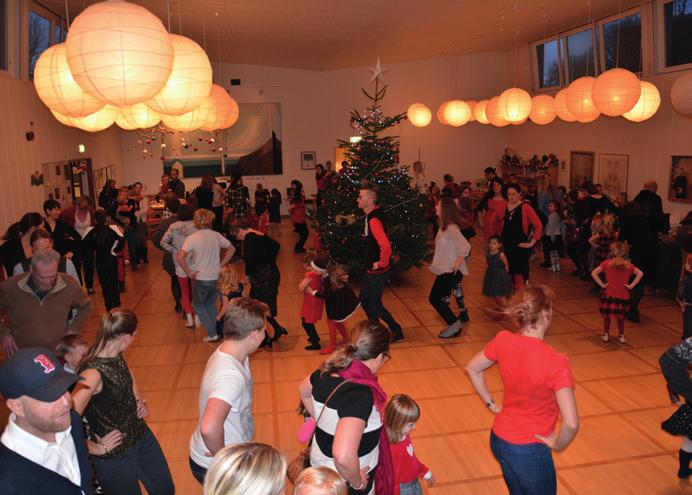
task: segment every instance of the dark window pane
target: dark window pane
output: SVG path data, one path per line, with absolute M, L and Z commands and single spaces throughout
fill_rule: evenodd
M 33 76 L 35 64 L 42 52 L 50 46 L 50 21 L 30 10 L 29 15 L 29 76 L 31 80 Z
M 603 25 L 604 54 L 605 64 L 604 70 L 608 70 L 616 67 L 624 68 L 636 73 L 641 72 L 641 22 L 640 13 L 635 14 L 613 21 Z
M 567 36 L 567 45 L 569 76 L 569 82 L 584 76 L 594 76 L 594 52 L 592 30 L 587 30 Z
M 536 53 L 538 65 L 539 87 L 542 88 L 559 86 L 559 69 L 558 42 L 555 40 L 536 46 Z
M 665 41 L 665 58 L 667 67 L 692 63 L 692 0 L 675 0 L 664 5 Z
M 0 0 L 0 70 L 7 70 L 7 35 L 6 12 L 6 0 Z
M 56 44 L 61 42 L 61 30 L 60 26 L 56 24 L 55 27 L 54 37 L 53 40 L 53 44 Z

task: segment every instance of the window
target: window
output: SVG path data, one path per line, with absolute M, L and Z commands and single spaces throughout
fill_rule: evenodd
M 560 59 L 558 47 L 558 39 L 536 45 L 536 59 L 538 66 L 538 85 L 542 89 L 560 86 Z
M 683 65 L 692 63 L 692 1 L 686 0 L 675 0 L 663 4 L 663 12 L 665 60 L 665 66 L 670 67 Z
M 53 44 L 61 42 L 64 36 L 63 21 L 58 15 L 36 3 L 32 2 L 29 7 L 27 18 L 28 18 L 28 27 L 27 31 L 28 35 L 28 74 L 30 79 L 33 79 L 34 69 L 36 62 L 44 50 Z
M 594 42 L 592 29 L 582 30 L 566 36 L 566 53 L 568 78 L 566 84 L 584 76 L 595 76 Z
M 637 11 L 636 13 L 601 23 L 601 31 L 603 51 L 602 56 L 602 65 L 603 71 L 618 67 L 624 68 L 635 73 L 642 72 L 641 14 Z
M 7 59 L 8 55 L 7 50 L 8 45 L 7 28 L 6 0 L 0 0 L 0 70 L 7 70 Z

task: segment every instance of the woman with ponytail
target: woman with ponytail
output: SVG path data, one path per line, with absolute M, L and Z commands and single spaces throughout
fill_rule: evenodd
M 390 495 L 394 494 L 394 478 L 390 451 L 386 431 L 383 427 L 383 415 L 388 397 L 377 381 L 377 373 L 389 358 L 391 332 L 379 323 L 371 320 L 363 320 L 352 329 L 352 343 L 336 350 L 319 368 L 300 383 L 300 392 L 302 403 L 317 424 L 310 454 L 310 466 L 325 466 L 336 470 L 349 486 L 348 495 L 363 495 L 367 494 Z
M 95 473 L 101 487 L 110 495 L 141 495 L 139 480 L 150 494 L 169 495 L 175 491 L 170 471 L 160 445 L 143 419 L 148 413 L 146 403 L 142 398 L 123 356 L 133 341 L 137 330 L 137 317 L 131 310 L 115 309 L 102 316 L 96 340 L 80 363 L 78 371 L 83 380 L 79 382 L 72 394 L 74 409 L 87 419 L 89 427 L 89 450 L 92 456 Z
M 534 285 L 518 293 L 504 312 L 514 320 L 519 331 L 515 333 L 506 330 L 499 332 L 491 342 L 469 362 L 466 368 L 474 387 L 488 409 L 496 415 L 491 432 L 490 444 L 492 452 L 499 463 L 510 494 L 535 494 L 550 495 L 556 493 L 556 474 L 551 450 L 561 451 L 569 445 L 578 431 L 579 421 L 574 393 L 574 381 L 567 356 L 557 352 L 543 341 L 552 319 L 552 303 L 555 293 L 545 285 Z M 504 386 L 503 405 L 496 403 L 488 389 L 484 373 L 497 362 Z M 555 430 L 559 414 L 562 421 L 559 433 Z

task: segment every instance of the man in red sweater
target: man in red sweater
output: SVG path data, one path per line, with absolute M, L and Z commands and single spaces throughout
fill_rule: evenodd
M 392 343 L 402 342 L 404 338 L 402 328 L 383 305 L 382 298 L 385 285 L 388 281 L 392 248 L 385 229 L 384 219 L 378 204 L 377 193 L 371 184 L 362 184 L 359 192 L 358 207 L 366 213 L 365 229 L 364 233 L 367 239 L 367 252 L 365 257 L 368 268 L 362 282 L 359 299 L 368 318 L 377 321 L 381 319 L 386 323 L 392 333 Z

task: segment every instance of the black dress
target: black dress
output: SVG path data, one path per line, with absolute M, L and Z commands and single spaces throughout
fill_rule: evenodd
M 528 280 L 529 270 L 529 260 L 531 249 L 523 248 L 517 246 L 521 243 L 527 242 L 527 236 L 523 229 L 522 214 L 523 204 L 520 204 L 512 210 L 506 207 L 504 223 L 502 234 L 503 248 L 508 261 L 510 275 L 522 275 L 525 281 Z
M 245 271 L 251 282 L 250 296 L 268 305 L 272 317 L 277 315 L 277 298 L 280 281 L 280 273 L 276 264 L 276 260 L 280 247 L 279 243 L 267 235 L 259 235 L 253 232 L 248 232 L 245 237 L 242 244 L 242 254 L 245 265 Z

